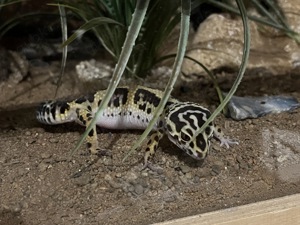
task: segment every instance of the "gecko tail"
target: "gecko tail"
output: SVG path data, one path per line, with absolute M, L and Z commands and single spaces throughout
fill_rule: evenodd
M 74 116 L 72 116 L 73 112 L 70 112 L 70 107 L 68 103 L 67 102 L 59 101 L 47 101 L 42 103 L 41 103 L 36 112 L 36 117 L 38 121 L 44 124 L 49 124 L 51 125 L 60 124 L 73 121 L 75 120 Z

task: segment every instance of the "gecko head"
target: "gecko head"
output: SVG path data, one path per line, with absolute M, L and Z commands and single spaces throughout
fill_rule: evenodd
M 213 134 L 214 128 L 211 122 L 204 131 L 197 136 L 195 136 L 196 133 L 207 120 L 211 114 L 209 110 L 195 103 L 186 102 L 184 103 L 175 103 L 169 106 L 166 111 L 165 118 L 165 127 L 169 140 L 175 144 L 189 155 L 194 158 L 198 160 L 205 158 L 209 150 L 210 144 L 210 140 Z

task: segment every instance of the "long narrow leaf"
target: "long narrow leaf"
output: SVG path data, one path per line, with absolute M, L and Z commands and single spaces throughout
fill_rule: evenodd
M 9 3 L 4 3 L 0 4 L 0 8 L 13 4 L 18 3 L 24 1 L 22 0 L 15 0 L 17 1 L 7 2 Z
M 64 43 L 67 39 L 67 27 L 66 14 L 65 9 L 64 7 L 59 5 L 58 8 L 59 8 L 61 24 L 62 34 L 62 43 Z M 61 81 L 64 74 L 66 64 L 67 56 L 67 50 L 68 46 L 66 44 L 63 48 L 62 55 L 62 59 L 60 72 L 59 79 L 57 84 L 54 98 L 56 97 L 58 90 L 61 84 Z
M 177 54 L 173 65 L 172 74 L 169 80 L 166 88 L 163 94 L 163 96 L 157 108 L 154 113 L 154 115 L 147 128 L 143 133 L 135 144 L 124 158 L 123 161 L 125 161 L 132 152 L 141 145 L 141 144 L 145 139 L 149 133 L 150 133 L 162 112 L 168 100 L 173 89 L 173 87 L 180 73 L 183 60 L 187 44 L 189 31 L 190 18 L 191 4 L 190 0 L 182 0 L 181 3 L 182 4 L 181 9 L 181 22 L 180 35 L 178 45 Z
M 125 69 L 126 65 L 128 61 L 137 37 L 139 32 L 147 10 L 148 6 L 150 0 L 138 0 L 132 19 L 131 24 L 128 31 L 120 57 L 116 66 L 111 80 L 105 95 L 101 102 L 101 103 L 93 119 L 78 143 L 76 147 L 72 152 L 72 156 L 76 152 L 83 142 L 92 128 L 96 123 L 96 119 L 99 115 L 103 114 L 104 109 L 107 107 L 108 103 L 112 96 L 118 84 Z
M 220 101 L 221 104 L 223 100 L 223 98 L 222 92 L 217 82 L 217 80 L 213 73 L 203 64 L 195 59 L 189 56 L 185 55 L 184 58 L 185 58 L 192 61 L 198 65 L 208 74 L 211 79 L 213 83 Z M 160 63 L 165 60 L 176 57 L 176 54 L 172 54 L 161 57 L 158 61 L 157 59 L 156 64 Z M 223 113 L 227 112 L 225 111 L 227 110 L 223 110 Z
M 22 22 L 32 19 L 37 16 L 57 16 L 57 14 L 53 13 L 40 13 L 42 12 L 36 13 L 35 12 L 33 13 L 24 14 L 14 17 L 11 19 L 4 21 L 4 23 L 0 25 L 0 38 L 9 30 L 13 27 Z
M 231 89 L 223 101 L 212 114 L 208 119 L 202 126 L 194 135 L 193 138 L 196 138 L 199 134 L 203 132 L 205 128 L 209 125 L 222 110 L 229 101 L 234 94 L 238 87 L 243 77 L 247 64 L 249 56 L 250 48 L 250 30 L 247 16 L 245 6 L 244 8 L 243 0 L 236 0 L 236 2 L 239 8 L 241 15 L 243 23 L 244 29 L 244 44 L 243 55 L 241 64 L 238 75 Z
M 123 25 L 114 20 L 110 19 L 111 18 L 101 17 L 97 17 L 99 18 L 95 18 L 88 21 L 83 25 L 73 34 L 68 38 L 68 40 L 63 43 L 63 47 L 69 44 L 77 38 L 85 33 L 90 30 L 94 28 L 103 24 L 111 23 L 112 24 L 116 24 L 122 26 L 124 26 Z
M 287 28 L 288 29 L 289 29 L 289 25 L 286 22 L 284 13 L 280 10 L 280 7 L 279 7 L 277 2 L 271 2 L 268 0 L 266 0 L 266 4 L 271 8 L 279 20 L 281 24 Z
M 268 12 L 262 5 L 261 3 L 256 0 L 251 0 L 251 1 L 257 8 L 259 10 L 266 16 L 274 23 L 278 23 L 277 22 L 273 15 Z

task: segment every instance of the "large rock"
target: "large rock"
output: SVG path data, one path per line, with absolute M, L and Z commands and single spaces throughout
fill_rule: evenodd
M 205 65 L 208 69 L 213 70 L 223 68 L 228 68 L 238 70 L 241 62 L 243 47 L 243 27 L 241 17 L 231 18 L 227 15 L 213 14 L 204 21 L 198 29 L 193 39 L 187 55 L 197 60 Z M 250 21 L 251 37 L 251 50 L 248 65 L 248 71 L 261 71 L 274 74 L 281 74 L 293 71 L 300 71 L 300 48 L 294 40 L 288 37 L 282 32 L 266 26 Z M 296 4 L 298 0 L 278 0 L 279 3 L 285 13 L 288 22 L 292 30 L 300 33 L 300 4 Z M 195 63 L 185 59 L 182 69 L 184 73 L 183 79 L 188 80 L 192 80 L 195 74 L 205 74 L 205 71 Z

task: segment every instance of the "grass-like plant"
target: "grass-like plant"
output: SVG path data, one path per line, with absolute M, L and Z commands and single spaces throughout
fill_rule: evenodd
M 225 98 L 204 124 L 202 126 L 194 135 L 193 138 L 196 138 L 200 133 L 204 132 L 205 129 L 215 118 L 224 108 L 230 100 L 236 91 L 240 83 L 241 82 L 245 72 L 248 60 L 250 51 L 250 31 L 247 14 L 243 1 L 244 0 L 236 0 L 237 5 L 243 22 L 244 32 L 244 44 L 242 60 L 237 77 L 229 92 L 228 93 Z
M 8 31 L 12 29 L 16 26 L 23 23 L 32 21 L 36 21 L 37 18 L 43 18 L 43 16 L 49 19 L 49 16 L 53 16 L 54 21 L 58 14 L 57 13 L 47 12 L 36 10 L 37 11 L 25 12 L 16 12 L 13 14 L 11 14 L 10 18 L 7 18 L 1 17 L 0 30 L 0 38 L 2 38 Z M 0 0 L 0 13 L 4 11 L 7 5 L 8 6 L 14 4 L 21 4 L 26 0 Z
M 82 137 L 73 151 L 72 154 L 80 147 L 84 140 L 95 125 L 97 116 L 101 114 L 107 106 L 107 105 L 113 94 L 125 70 L 125 68 L 128 62 L 140 30 L 145 17 L 145 16 L 150 0 L 138 0 L 135 9 L 132 19 L 130 23 L 126 38 L 123 45 L 122 50 L 114 71 L 112 78 L 105 95 L 93 119 L 90 123 Z
M 145 18 L 145 14 L 148 6 L 149 0 L 138 0 L 129 28 L 121 53 L 115 68 L 114 73 L 104 98 L 101 103 L 97 112 L 94 118 L 90 123 L 81 139 L 72 153 L 73 154 L 80 146 L 90 131 L 95 125 L 97 115 L 102 113 L 118 84 L 128 62 L 136 40 L 138 40 L 138 34 Z M 143 141 L 152 129 L 159 116 L 162 112 L 168 99 L 169 99 L 171 92 L 179 74 L 184 56 L 187 44 L 189 29 L 189 23 L 191 8 L 191 0 L 181 0 L 181 18 L 180 37 L 179 37 L 177 53 L 175 59 L 171 76 L 158 107 L 155 111 L 154 115 L 147 128 L 128 154 L 124 159 L 125 160 L 131 152 L 135 150 Z M 247 48 L 244 52 L 243 63 L 237 78 L 232 88 L 222 104 L 217 109 L 208 120 L 208 122 L 204 124 L 198 134 L 193 137 L 194 138 L 205 129 L 205 128 L 216 116 L 224 107 L 236 90 L 238 85 L 242 79 L 249 53 L 249 37 L 250 33 L 248 27 L 242 0 L 236 0 L 240 8 L 244 23 L 245 29 L 245 38 L 246 36 L 245 45 Z
M 135 7 L 137 0 L 102 0 L 82 1 L 62 1 L 62 5 L 70 10 L 76 15 L 86 22 L 67 40 L 66 45 L 87 31 L 92 30 L 102 45 L 110 54 L 116 63 L 120 56 L 122 49 Z M 171 33 L 180 20 L 180 12 L 178 11 L 180 4 L 180 0 L 151 0 L 140 31 L 131 55 L 128 62 L 126 72 L 132 76 L 145 77 L 153 66 L 160 59 L 163 46 L 170 36 Z
M 31 14 L 27 14 L 23 15 L 19 15 L 11 18 L 5 21 L 4 20 L 0 26 L 0 38 L 8 31 L 18 24 L 20 23 L 21 19 L 30 15 L 33 15 Z M 7 6 L 18 3 L 22 2 L 22 0 L 0 0 L 0 12 Z

